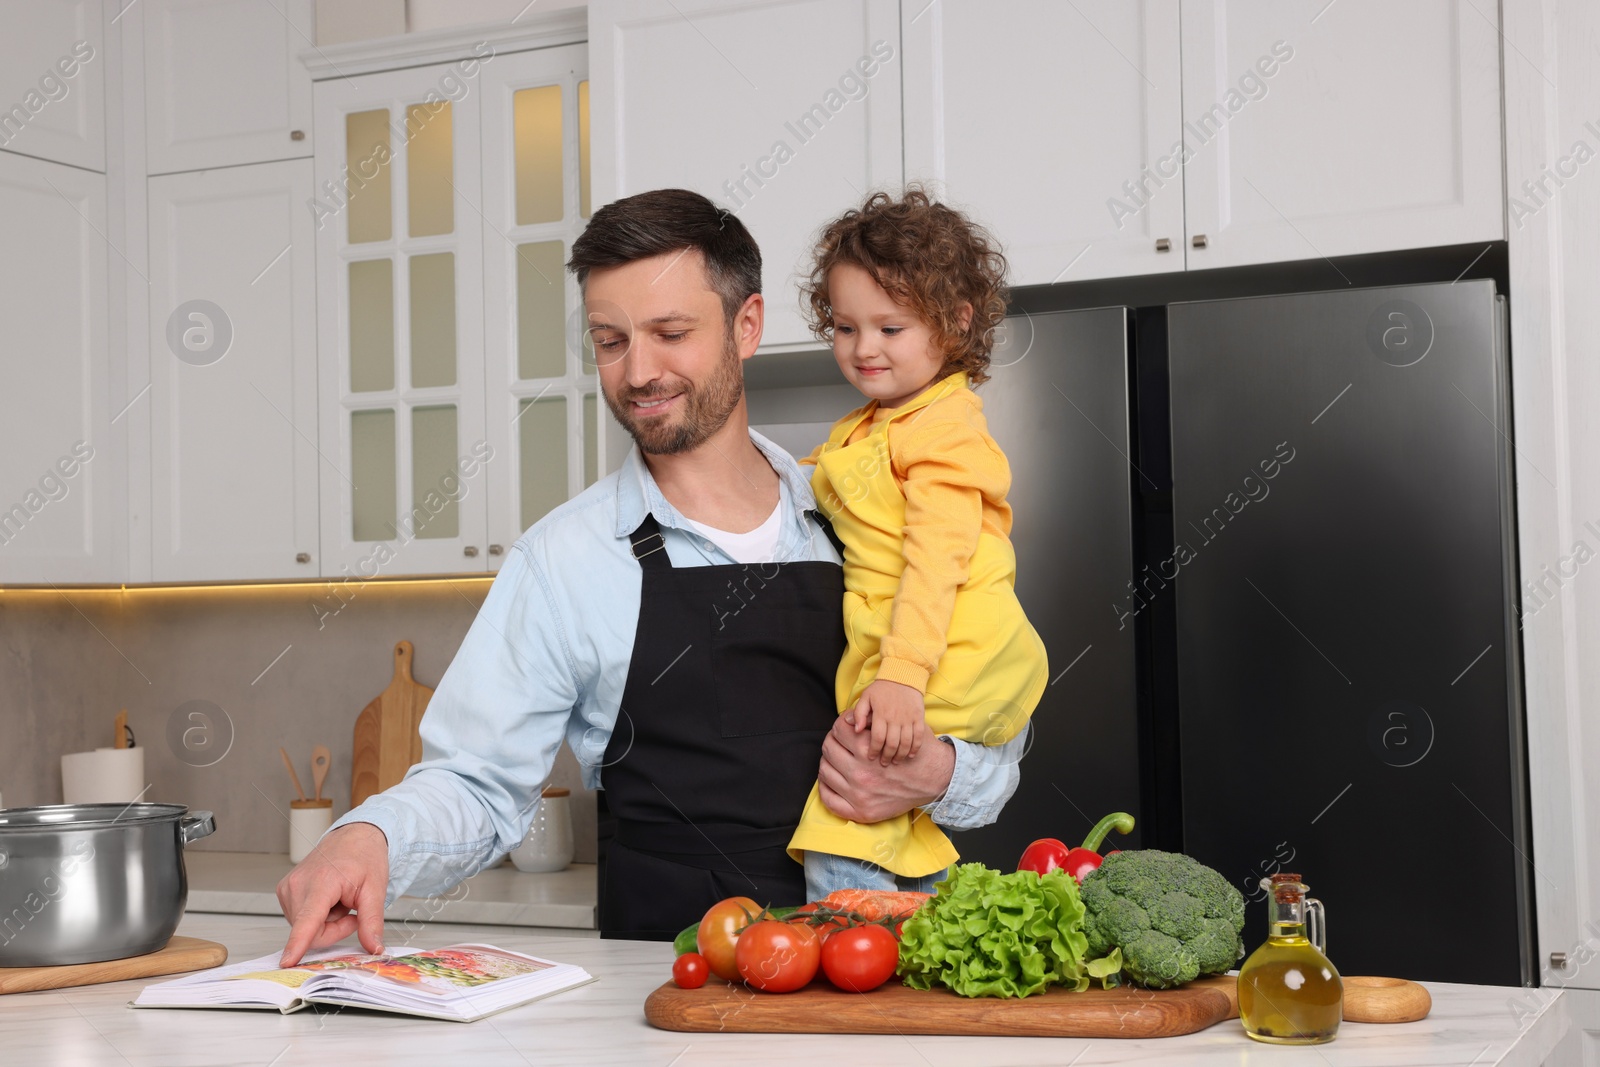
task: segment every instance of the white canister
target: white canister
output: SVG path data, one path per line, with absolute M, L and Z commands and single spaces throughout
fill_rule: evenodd
M 320 838 L 330 827 L 333 821 L 332 798 L 317 800 L 295 800 L 290 802 L 289 831 L 289 857 L 292 863 L 298 864 L 310 854 Z
M 545 787 L 535 807 L 533 821 L 523 843 L 509 853 L 512 861 L 519 870 L 532 873 L 545 873 L 563 870 L 573 861 L 575 847 L 570 809 L 570 790 L 562 787 Z

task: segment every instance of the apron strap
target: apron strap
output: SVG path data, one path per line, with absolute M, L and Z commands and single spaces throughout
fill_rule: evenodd
M 845 553 L 845 545 L 837 534 L 829 520 L 818 509 L 810 509 L 805 514 L 815 520 L 842 558 Z
M 632 554 L 640 563 L 642 568 L 670 570 L 672 566 L 660 527 L 652 515 L 647 513 L 642 523 L 630 536 Z

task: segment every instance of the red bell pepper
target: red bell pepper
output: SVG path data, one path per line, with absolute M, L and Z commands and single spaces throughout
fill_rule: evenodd
M 1107 816 L 1094 826 L 1079 848 L 1069 848 L 1058 839 L 1040 839 L 1030 844 L 1019 861 L 1018 870 L 1032 870 L 1041 875 L 1055 869 L 1063 869 L 1080 884 L 1084 876 L 1101 865 L 1102 857 L 1097 851 L 1110 831 L 1115 828 L 1120 834 L 1129 834 L 1136 824 L 1133 816 L 1124 812 L 1115 812 Z

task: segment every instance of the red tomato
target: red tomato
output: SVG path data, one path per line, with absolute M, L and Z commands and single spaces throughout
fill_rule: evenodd
M 894 935 L 882 926 L 865 924 L 831 934 L 822 945 L 821 967 L 830 982 L 841 990 L 864 993 L 880 986 L 895 973 L 898 962 L 899 947 Z
M 773 920 L 754 923 L 741 933 L 736 944 L 737 972 L 751 988 L 774 993 L 790 992 L 806 986 L 817 974 L 822 946 L 818 935 L 808 926 Z
M 672 973 L 675 984 L 680 988 L 693 989 L 702 987 L 708 979 L 709 967 L 705 957 L 696 952 L 690 952 L 677 957 L 673 964 Z
M 749 897 L 733 897 L 721 901 L 707 911 L 700 924 L 697 934 L 697 945 L 699 952 L 706 960 L 712 973 L 728 981 L 738 980 L 738 971 L 735 961 L 735 944 L 743 927 L 763 909 Z
M 1031 870 L 1041 875 L 1065 866 L 1070 848 L 1059 839 L 1039 839 L 1030 844 L 1025 850 L 1018 864 L 1018 871 Z

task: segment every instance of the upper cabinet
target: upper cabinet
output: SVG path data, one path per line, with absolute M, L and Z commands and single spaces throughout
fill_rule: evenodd
M 161 176 L 149 181 L 149 307 L 152 576 L 156 581 L 313 578 L 318 574 L 315 286 L 311 159 Z
M 1184 170 L 1191 267 L 1219 267 L 1499 240 L 1504 237 L 1497 5 L 1463 0 L 1342 0 L 1184 0 L 1182 7 L 1184 138 L 1192 152 Z
M 107 338 L 107 260 L 105 176 L 82 169 L 0 151 L 0 227 L 9 253 L 0 257 L 0 322 L 4 322 L 6 388 L 0 388 L 0 583 L 108 582 L 119 579 L 118 530 L 126 518 L 113 503 L 123 460 L 121 412 L 110 410 Z
M 297 54 L 313 46 L 312 0 L 145 0 L 139 5 L 144 22 L 147 170 L 156 174 L 304 157 L 312 155 L 312 81 Z
M 1463 0 L 1424 0 L 1398 5 L 1378 0 L 1108 0 L 1061 4 L 1043 0 L 942 0 L 903 7 L 906 179 L 923 179 L 995 230 L 1005 246 L 1016 285 L 1318 258 L 1501 239 L 1504 235 L 1501 171 L 1499 54 L 1495 8 Z
M 920 181 L 994 230 L 1004 243 L 1014 284 L 1039 284 L 1184 269 L 1183 165 L 1175 148 L 1182 122 L 1178 0 L 1009 0 L 1004 5 L 980 0 L 921 0 L 902 7 L 905 48 L 905 178 Z
M 364 577 L 494 570 L 525 527 L 595 479 L 598 418 L 594 366 L 583 358 L 577 291 L 564 266 L 586 212 L 587 70 L 582 46 L 550 47 L 503 55 L 486 46 L 457 62 L 323 80 L 316 85 L 318 199 L 313 203 L 318 261 L 320 510 L 322 573 Z
M 106 65 L 101 0 L 0 0 L 0 149 L 103 172 L 106 166 L 104 126 L 104 72 Z
M 895 0 L 590 0 L 589 43 L 594 105 L 594 192 L 596 205 L 654 188 L 681 187 L 701 192 L 746 224 L 763 251 L 766 310 L 764 345 L 815 344 L 800 314 L 795 275 L 804 269 L 815 230 L 877 188 L 897 188 L 902 180 L 900 4 Z

